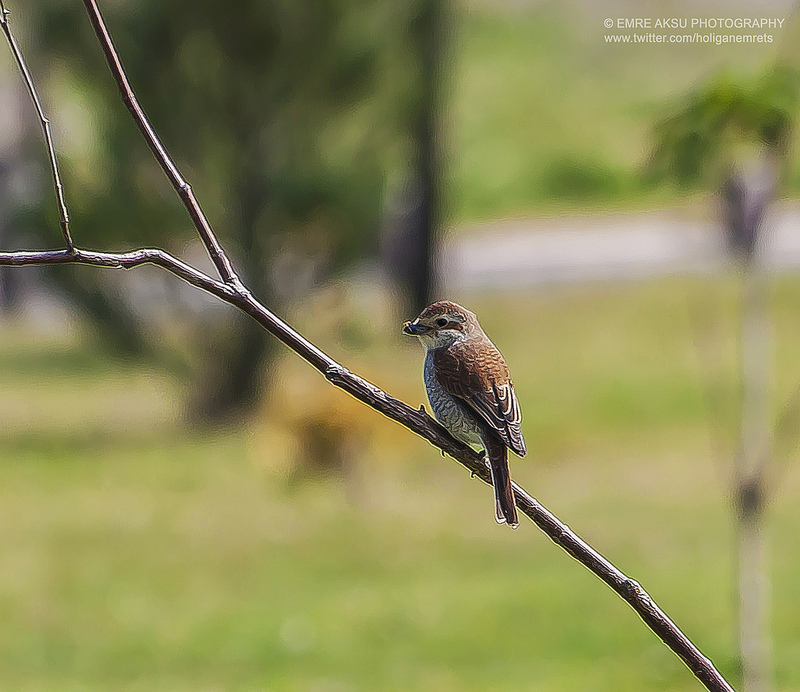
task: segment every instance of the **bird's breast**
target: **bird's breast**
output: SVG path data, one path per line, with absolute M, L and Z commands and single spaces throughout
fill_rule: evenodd
M 441 385 L 436 375 L 433 356 L 433 350 L 429 350 L 426 355 L 423 374 L 428 397 L 436 419 L 457 439 L 469 445 L 481 444 L 480 427 L 474 417 L 465 411 L 463 406 L 448 392 Z

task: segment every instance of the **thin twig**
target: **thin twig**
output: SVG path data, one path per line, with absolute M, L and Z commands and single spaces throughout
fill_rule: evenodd
M 147 263 L 157 264 L 195 286 L 242 310 L 323 374 L 332 383 L 384 415 L 398 422 L 446 452 L 487 484 L 491 484 L 491 475 L 482 456 L 456 440 L 424 411 L 414 409 L 346 369 L 280 319 L 256 299 L 239 279 L 189 188 L 162 146 L 134 97 L 105 25 L 94 0 L 84 0 L 97 35 L 126 104 L 154 154 L 183 200 L 224 282 L 218 282 L 162 251 L 145 249 L 123 254 L 101 253 L 78 250 L 73 254 L 66 252 L 18 252 L 0 253 L 0 266 L 65 263 L 80 263 L 98 266 L 132 268 Z M 604 581 L 632 607 L 641 618 L 688 667 L 707 689 L 716 692 L 734 692 L 732 688 L 710 662 L 666 615 L 639 584 L 625 575 L 578 536 L 518 485 L 513 484 L 517 505 L 551 540 Z
M 66 204 L 52 137 L 49 119 L 46 117 L 32 77 L 22 52 L 12 32 L 9 19 L 10 12 L 6 8 L 4 2 L 0 0 L 0 27 L 6 36 L 7 40 L 25 84 L 32 100 L 42 128 L 48 153 L 50 167 L 59 210 L 60 226 L 68 249 L 74 252 L 74 246 L 70 231 L 68 210 Z
M 36 265 L 64 264 L 75 263 L 110 268 L 132 269 L 147 264 L 153 264 L 164 268 L 190 284 L 214 295 L 227 302 L 232 302 L 235 292 L 231 287 L 218 281 L 162 250 L 145 248 L 125 253 L 114 253 L 96 252 L 76 248 L 72 250 L 0 252 L 0 266 L 14 267 Z
M 154 130 L 141 107 L 130 85 L 98 7 L 94 0 L 84 0 L 87 11 L 123 100 L 156 159 L 184 204 L 221 278 L 227 283 L 241 285 L 228 257 L 215 235 L 191 187 L 181 174 Z

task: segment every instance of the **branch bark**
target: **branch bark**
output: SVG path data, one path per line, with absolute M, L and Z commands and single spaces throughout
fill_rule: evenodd
M 131 269 L 146 264 L 155 264 L 249 315 L 265 329 L 323 374 L 330 382 L 376 410 L 424 438 L 451 456 L 487 484 L 491 484 L 490 472 L 482 456 L 456 440 L 421 408 L 416 410 L 348 370 L 306 339 L 259 302 L 240 280 L 192 192 L 156 135 L 134 96 L 95 0 L 83 0 L 123 99 L 156 158 L 183 201 L 223 281 L 219 281 L 188 265 L 166 252 L 158 249 L 142 249 L 127 253 L 101 253 L 69 247 L 68 250 L 11 252 L 0 253 L 0 266 L 77 263 L 103 267 Z M 646 624 L 687 666 L 706 688 L 714 692 L 734 692 L 732 688 L 709 660 L 669 618 L 638 583 L 624 574 L 515 483 L 513 487 L 517 506 L 555 543 L 600 578 L 628 603 Z M 31 89 L 30 76 L 22 72 Z

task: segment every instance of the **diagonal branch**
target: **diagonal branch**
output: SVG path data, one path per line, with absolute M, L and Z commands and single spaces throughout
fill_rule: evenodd
M 0 0 L 0 28 L 5 34 L 13 55 L 33 103 L 42 128 L 48 153 L 49 161 L 59 212 L 61 230 L 69 250 L 75 250 L 69 227 L 69 216 L 66 204 L 52 137 L 49 119 L 46 117 L 31 74 L 20 48 L 11 30 L 9 19 L 10 12 L 6 8 L 4 2 Z
M 229 259 L 215 235 L 190 185 L 183 177 L 166 150 L 142 109 L 130 85 L 110 36 L 95 0 L 84 0 L 87 11 L 123 100 L 156 159 L 184 204 L 221 278 L 227 283 L 240 284 Z
M 133 268 L 149 263 L 158 265 L 189 283 L 240 309 L 318 370 L 333 384 L 424 438 L 451 456 L 486 483 L 491 485 L 491 475 L 481 455 L 457 441 L 422 409 L 416 410 L 346 369 L 280 319 L 254 297 L 239 279 L 189 187 L 161 144 L 133 94 L 95 0 L 83 0 L 124 101 L 156 158 L 184 202 L 223 280 L 219 282 L 161 250 L 142 249 L 127 253 L 103 253 L 80 250 L 41 252 L 0 252 L 0 266 L 76 263 L 105 267 Z M 550 539 L 601 579 L 629 604 L 647 625 L 687 666 L 709 691 L 734 692 L 732 688 L 712 664 L 667 616 L 639 584 L 627 576 L 585 542 L 523 489 L 514 483 L 515 500 L 520 511 L 530 518 Z

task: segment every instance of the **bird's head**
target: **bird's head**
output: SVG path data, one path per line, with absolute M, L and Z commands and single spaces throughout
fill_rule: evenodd
M 404 323 L 403 332 L 408 335 L 417 336 L 427 349 L 445 347 L 460 341 L 465 341 L 480 333 L 480 327 L 475 314 L 457 304 L 447 301 L 439 301 L 425 308 L 415 321 Z

